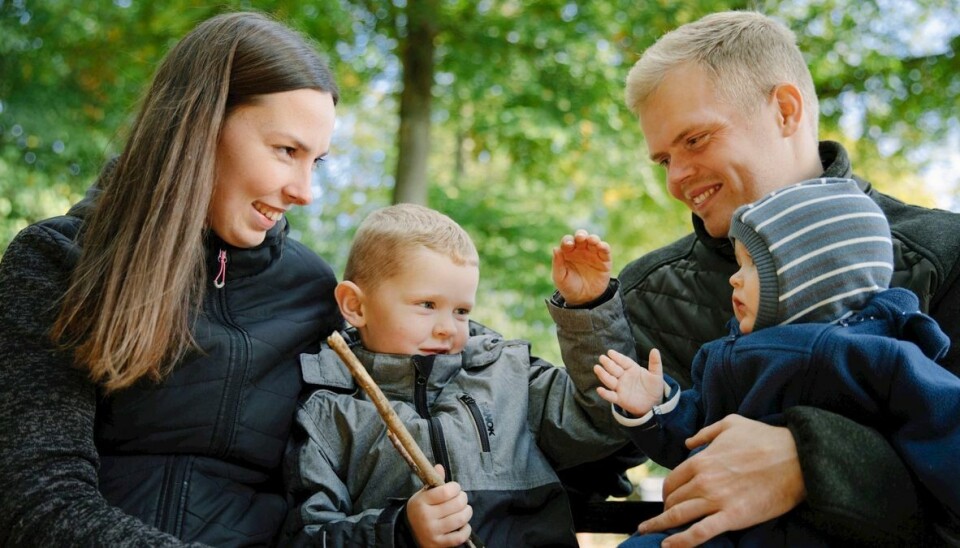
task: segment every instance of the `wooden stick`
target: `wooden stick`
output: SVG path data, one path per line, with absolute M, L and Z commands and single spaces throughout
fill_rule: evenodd
M 346 365 L 355 379 L 374 404 L 388 429 L 388 437 L 402 457 L 414 471 L 425 485 L 433 488 L 444 484 L 444 478 L 435 470 L 398 416 L 386 397 L 338 332 L 334 331 L 327 339 L 328 343 Z M 472 532 L 466 544 L 469 548 L 485 548 L 481 540 Z
M 411 466 L 423 483 L 430 487 L 434 487 L 444 484 L 444 479 L 433 467 L 419 446 L 404 425 L 386 397 L 338 332 L 334 331 L 327 339 L 328 344 L 339 355 L 361 387 L 373 403 L 388 429 L 388 437 L 392 433 L 391 441 L 393 441 L 401 455 Z

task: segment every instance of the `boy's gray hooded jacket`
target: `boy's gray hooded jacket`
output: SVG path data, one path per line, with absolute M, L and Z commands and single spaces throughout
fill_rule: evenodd
M 567 369 L 556 367 L 530 355 L 528 343 L 489 334 L 472 336 L 461 355 L 407 356 L 370 353 L 355 343 L 353 350 L 387 397 L 430 461 L 443 464 L 448 480 L 459 482 L 473 507 L 472 530 L 489 546 L 577 546 L 568 501 L 554 470 L 606 456 L 624 444 L 624 435 L 613 420 L 610 408 L 596 393 L 598 382 L 592 370 L 599 354 L 611 347 L 633 357 L 632 343 L 611 343 L 628 331 L 618 297 L 593 310 L 562 309 L 551 305 Z M 363 395 L 334 351 L 325 346 L 319 354 L 302 356 L 304 383 L 315 388 L 300 404 L 284 470 L 294 504 L 285 527 L 286 543 L 331 546 L 393 546 L 404 541 L 403 504 L 422 485 L 386 437 L 386 430 L 373 404 Z

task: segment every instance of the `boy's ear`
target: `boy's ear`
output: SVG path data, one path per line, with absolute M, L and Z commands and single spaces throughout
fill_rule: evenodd
M 359 328 L 365 326 L 364 306 L 364 295 L 361 289 L 354 283 L 350 281 L 342 281 L 335 287 L 335 296 L 340 310 L 345 320 L 355 327 Z

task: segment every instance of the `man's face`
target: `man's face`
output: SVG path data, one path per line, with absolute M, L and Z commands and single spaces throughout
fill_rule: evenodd
M 738 106 L 720 101 L 707 72 L 694 63 L 678 66 L 669 72 L 657 89 L 640 108 L 640 121 L 652 161 L 666 168 L 668 191 L 702 219 L 709 234 L 715 237 L 726 237 L 733 211 L 739 206 L 756 200 L 768 193 L 789 183 L 789 169 L 784 169 L 784 163 L 790 161 L 784 136 L 780 129 L 781 120 L 777 103 L 772 96 L 753 113 L 744 113 Z

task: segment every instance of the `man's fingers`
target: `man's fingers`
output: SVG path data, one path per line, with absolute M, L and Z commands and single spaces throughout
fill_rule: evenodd
M 710 443 L 722 432 L 731 425 L 733 419 L 731 415 L 721 420 L 705 427 L 699 431 L 693 436 L 687 439 L 685 443 L 688 449 L 693 449 Z
M 660 545 L 665 548 L 685 548 L 698 546 L 715 537 L 730 530 L 724 523 L 723 513 L 717 513 L 706 517 L 680 532 L 666 538 Z
M 676 466 L 673 470 L 668 473 L 663 482 L 662 492 L 665 503 L 673 492 L 692 480 L 697 472 L 695 463 L 691 459 L 687 459 Z
M 638 532 L 643 533 L 658 532 L 675 527 L 680 527 L 709 514 L 713 510 L 708 502 L 704 498 L 687 501 L 667 509 L 662 513 L 639 524 L 638 528 Z

